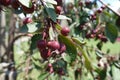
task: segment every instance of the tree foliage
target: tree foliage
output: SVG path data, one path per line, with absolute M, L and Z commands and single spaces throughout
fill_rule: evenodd
M 26 77 L 30 73 L 31 73 L 36 69 L 37 74 L 39 74 L 37 80 L 46 80 L 44 79 L 51 80 L 98 80 L 118 80 L 116 75 L 117 69 L 120 69 L 119 60 L 118 56 L 112 55 L 111 56 L 110 51 L 108 55 L 106 52 L 102 52 L 101 47 L 102 49 L 102 44 L 107 44 L 107 42 L 110 42 L 114 44 L 119 34 L 119 15 L 114 15 L 115 11 L 112 9 L 108 7 L 110 6 L 105 4 L 100 0 L 72 0 L 75 2 L 73 3 L 64 3 L 64 0 L 1 0 L 0 3 L 0 7 L 2 11 L 3 9 L 4 8 L 8 8 L 18 15 L 22 14 L 26 17 L 24 18 L 26 19 L 22 20 L 23 23 L 19 25 L 19 33 L 23 33 L 30 34 L 31 39 L 29 42 L 29 49 L 25 54 L 24 58 L 25 57 L 24 61 L 26 61 L 27 62 L 26 69 L 25 78 L 29 79 L 29 77 Z M 92 39 L 99 41 L 95 48 L 87 45 L 90 43 L 88 41 Z M 100 2 L 98 3 L 102 2 L 102 6 L 100 6 L 96 3 Z M 31 65 L 32 67 L 32 71 L 31 70 Z

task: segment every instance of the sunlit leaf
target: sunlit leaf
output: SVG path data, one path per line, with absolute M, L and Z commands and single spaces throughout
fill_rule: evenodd
M 62 19 L 60 20 L 64 19 L 72 21 L 71 19 L 64 15 L 60 15 L 56 18 L 58 19 Z
M 57 5 L 57 2 L 54 0 L 43 0 L 47 3 L 50 3 L 56 5 Z
M 30 7 L 30 4 L 31 0 L 18 0 L 21 4 L 27 7 Z

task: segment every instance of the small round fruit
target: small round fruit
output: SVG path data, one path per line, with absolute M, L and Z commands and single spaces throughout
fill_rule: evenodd
M 65 75 L 65 73 L 63 69 L 64 68 L 58 68 L 57 73 L 60 75 Z
M 102 5 L 101 8 L 104 9 L 107 7 L 104 5 Z
M 85 37 L 88 39 L 91 38 L 91 34 L 89 33 L 87 33 Z
M 27 24 L 32 22 L 32 19 L 28 17 L 23 20 L 23 24 Z
M 86 0 L 85 3 L 87 5 L 88 5 L 92 2 L 90 0 Z
M 61 13 L 62 9 L 62 7 L 60 6 L 56 6 L 55 9 L 56 13 L 59 14 Z
M 17 9 L 20 7 L 18 0 L 12 0 L 11 4 L 12 8 Z
M 22 4 L 22 8 L 24 12 L 29 14 L 34 12 L 35 8 L 35 6 L 33 5 L 29 8 L 23 5 Z
M 102 8 L 101 8 L 97 10 L 98 13 L 102 13 L 103 9 L 102 11 Z
M 64 43 L 60 43 L 60 45 L 59 52 L 62 53 L 66 51 L 66 45 Z
M 69 32 L 70 32 L 70 28 L 68 27 L 62 27 L 61 32 L 62 35 L 67 36 L 68 36 Z
M 47 45 L 48 47 L 54 50 L 55 50 L 60 48 L 60 45 L 58 41 L 52 40 L 48 42 Z
M 62 0 L 56 0 L 57 4 L 57 6 L 62 6 Z
M 92 14 L 91 17 L 92 20 L 96 20 L 96 15 L 94 14 Z
M 41 50 L 40 53 L 41 57 L 45 60 L 49 57 L 51 56 L 51 50 L 49 49 L 43 49 L 45 50 Z
M 0 3 L 5 6 L 7 6 L 11 4 L 11 0 L 0 0 Z
M 82 30 L 83 30 L 84 26 L 85 25 L 79 25 L 79 29 Z
M 79 3 L 79 6 L 83 6 L 83 2 L 79 1 L 78 5 Z
M 73 3 L 68 3 L 67 8 L 70 10 L 72 10 L 74 7 Z
M 39 40 L 37 43 L 37 47 L 41 50 L 46 48 L 47 44 L 45 40 Z
M 106 42 L 109 40 L 104 36 L 103 35 L 100 39 L 102 40 L 100 41 Z

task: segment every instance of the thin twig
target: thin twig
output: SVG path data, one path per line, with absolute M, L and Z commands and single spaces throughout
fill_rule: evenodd
M 117 15 L 120 16 L 120 13 L 119 12 L 114 10 L 111 6 L 107 5 L 104 1 L 103 3 L 103 0 L 97 0 L 100 2 L 113 12 Z

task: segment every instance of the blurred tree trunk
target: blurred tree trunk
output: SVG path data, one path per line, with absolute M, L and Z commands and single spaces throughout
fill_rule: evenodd
M 5 54 L 6 47 L 6 43 L 5 36 L 6 30 L 5 32 L 6 28 L 6 19 L 5 12 L 3 11 L 1 11 L 0 16 L 0 62 L 3 62 L 4 60 L 3 56 L 2 58 L 3 54 L 4 52 Z
M 13 43 L 15 35 L 15 31 L 16 27 L 15 28 L 16 22 L 16 17 L 17 19 L 16 14 L 12 13 L 11 12 L 10 25 L 9 23 L 9 28 L 8 41 L 8 47 L 7 51 L 8 61 L 10 62 L 14 62 L 14 43 Z

